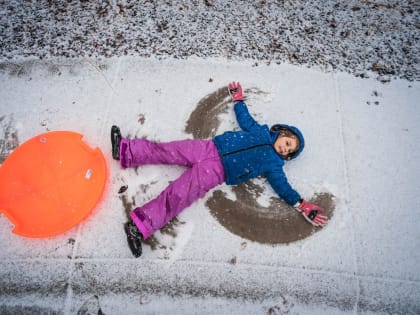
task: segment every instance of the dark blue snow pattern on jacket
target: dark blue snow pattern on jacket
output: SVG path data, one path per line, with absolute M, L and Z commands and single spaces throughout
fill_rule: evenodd
M 271 134 L 268 126 L 258 124 L 250 114 L 244 102 L 238 102 L 234 105 L 234 109 L 238 123 L 242 130 L 238 131 L 229 131 L 217 136 L 213 139 L 221 158 L 225 170 L 226 182 L 229 186 L 239 184 L 259 176 L 265 176 L 277 194 L 289 204 L 294 205 L 302 198 L 290 185 L 283 170 L 284 160 L 275 150 L 273 145 L 278 136 L 278 132 Z M 302 137 L 302 143 L 303 138 L 299 131 L 299 137 Z

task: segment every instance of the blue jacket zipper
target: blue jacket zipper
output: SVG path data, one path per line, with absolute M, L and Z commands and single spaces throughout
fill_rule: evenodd
M 267 144 L 259 144 L 255 145 L 245 148 L 240 149 L 233 151 L 222 154 L 222 157 L 228 156 L 234 154 L 249 150 L 259 147 L 266 146 L 271 146 L 273 145 L 269 144 L 265 143 Z

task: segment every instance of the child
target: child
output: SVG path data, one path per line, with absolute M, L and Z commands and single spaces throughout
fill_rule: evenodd
M 320 213 L 323 209 L 304 200 L 289 184 L 282 168 L 285 162 L 297 157 L 304 148 L 304 139 L 301 133 L 296 127 L 280 124 L 275 125 L 269 129 L 267 125 L 259 125 L 249 113 L 243 99 L 241 84 L 232 82 L 228 87 L 230 94 L 234 102 L 234 109 L 238 123 L 242 130 L 227 132 L 210 140 L 185 140 L 162 143 L 151 142 L 145 139 L 130 139 L 122 138 L 118 126 L 112 126 L 111 131 L 112 153 L 114 159 L 119 160 L 122 168 L 133 167 L 146 164 L 168 164 L 184 166 L 188 169 L 154 199 L 142 206 L 135 208 L 130 215 L 133 222 L 127 222 L 124 226 L 129 246 L 134 256 L 139 257 L 142 252 L 141 241 L 149 237 L 196 200 L 203 197 L 207 191 L 224 182 L 230 185 L 238 184 L 261 175 L 265 176 L 277 194 L 289 204 L 293 206 L 312 224 L 316 226 L 323 226 L 328 218 Z

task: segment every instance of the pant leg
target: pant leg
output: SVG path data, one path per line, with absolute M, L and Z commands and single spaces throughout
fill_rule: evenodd
M 214 187 L 224 182 L 225 178 L 223 166 L 214 146 L 215 155 L 205 161 L 194 164 L 191 168 L 185 171 L 178 179 L 173 182 L 157 197 L 146 204 L 133 210 L 130 215 L 134 222 L 141 232 L 145 239 L 164 226 L 184 209 L 193 203 L 197 199 L 204 197 L 205 193 Z
M 122 167 L 134 167 L 146 164 L 170 164 L 190 167 L 194 164 L 206 160 L 213 152 L 214 144 L 212 140 L 193 140 L 191 139 L 161 143 L 149 141 L 145 139 L 128 139 L 122 138 L 120 146 L 120 163 Z

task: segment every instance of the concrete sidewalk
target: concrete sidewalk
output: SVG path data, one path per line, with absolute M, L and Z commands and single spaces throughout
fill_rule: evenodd
M 419 148 L 420 134 L 419 83 L 399 80 L 384 84 L 374 79 L 360 79 L 347 74 L 331 73 L 289 65 L 256 66 L 252 63 L 194 59 L 186 61 L 130 58 L 37 61 L 26 61 L 0 64 L 0 157 L 4 160 L 16 146 L 38 134 L 54 130 L 70 130 L 82 133 L 89 146 L 100 148 L 106 156 L 109 177 L 103 198 L 87 219 L 78 226 L 64 234 L 46 239 L 27 239 L 11 233 L 13 225 L 5 216 L 0 216 L 0 314 L 57 314 L 185 314 L 420 314 L 420 234 L 417 223 L 420 219 Z M 145 245 L 143 257 L 136 259 L 132 257 L 127 247 L 122 225 L 126 220 L 126 211 L 152 198 L 182 171 L 178 168 L 149 166 L 123 171 L 110 156 L 109 127 L 117 123 L 126 135 L 166 141 L 193 137 L 185 131 L 186 123 L 199 103 L 232 80 L 238 80 L 248 89 L 249 110 L 259 122 L 270 124 L 281 122 L 299 126 L 308 142 L 301 157 L 285 168 L 291 183 L 306 199 L 324 193 L 333 196 L 332 216 L 328 226 L 304 238 L 287 244 L 265 244 L 237 235 L 220 223 L 210 211 L 206 201 L 215 196 L 211 192 L 182 213 L 171 226 Z M 212 114 L 219 122 L 213 129 L 217 134 L 237 126 L 231 109 Z M 255 197 L 258 204 L 267 207 L 275 193 L 268 189 Z M 230 200 L 238 198 L 231 186 L 217 188 Z M 117 190 L 127 184 L 129 189 L 122 195 Z

